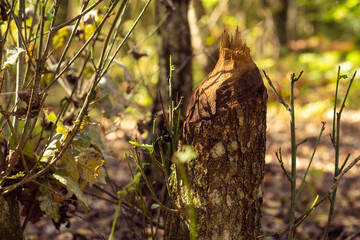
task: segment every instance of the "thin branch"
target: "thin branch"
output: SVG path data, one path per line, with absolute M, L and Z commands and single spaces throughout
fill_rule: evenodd
M 322 122 L 322 126 L 316 143 L 311 157 L 305 173 L 304 175 L 301 183 L 296 196 L 296 200 L 297 200 L 299 196 L 306 179 L 307 175 L 309 171 L 314 157 L 319 143 L 323 132 L 325 129 L 325 122 Z
M 106 194 L 112 198 L 116 200 L 120 199 L 119 198 L 118 195 L 115 194 L 109 191 L 103 187 L 99 185 L 95 184 L 94 183 L 93 187 L 100 191 L 104 192 Z
M 284 173 L 290 183 L 292 182 L 292 180 L 287 170 L 285 169 L 284 164 L 282 158 L 281 148 L 279 148 L 279 155 L 278 152 L 275 152 L 275 154 L 279 163 L 280 163 L 280 166 Z
M 167 168 L 168 170 L 166 163 L 165 157 L 163 151 L 162 145 L 163 141 L 159 141 L 160 156 L 162 161 L 162 167 L 165 179 L 164 178 L 167 189 L 168 194 L 170 198 L 172 198 L 171 193 L 170 195 L 171 191 L 171 190 L 169 182 L 169 178 Z M 168 160 L 167 160 L 168 162 L 170 161 Z
M 291 76 L 291 80 L 294 82 L 298 81 L 301 77 L 304 71 L 301 71 L 298 76 L 299 77 L 295 77 L 295 73 L 294 72 Z
M 336 177 L 333 179 L 335 180 L 332 186 L 328 191 L 313 207 L 313 209 L 314 209 L 320 205 L 326 200 L 329 198 L 332 193 L 336 190 L 339 183 L 343 176 L 353 167 L 360 161 L 360 155 L 354 159 L 348 167 L 347 167 Z M 273 233 L 269 233 L 263 234 L 257 237 L 259 239 L 271 236 L 277 236 L 279 237 L 289 231 L 289 226 L 288 226 L 281 231 Z M 310 215 L 308 214 L 313 210 L 311 209 L 310 209 L 295 220 L 296 227 L 299 222 L 305 220 L 303 219 Z
M 50 31 L 55 31 L 64 27 L 79 19 L 83 16 L 89 12 L 100 3 L 104 0 L 98 0 L 88 8 L 80 13 L 75 17 L 67 21 L 56 26 L 51 28 Z
M 14 12 L 13 13 L 13 9 L 11 9 L 10 12 L 13 17 L 13 18 L 18 30 L 19 36 L 23 45 L 23 47 L 24 47 L 29 58 L 30 62 L 35 69 L 35 67 L 36 65 L 32 58 L 31 54 L 28 48 L 25 40 L 21 30 L 22 28 L 21 29 L 21 24 L 19 23 L 17 18 Z
M 152 0 L 148 0 L 137 18 L 132 26 L 125 36 L 122 41 L 117 48 L 114 53 L 110 60 L 104 68 L 102 68 L 102 70 L 98 80 L 100 80 L 105 74 L 109 68 L 111 64 L 122 47 L 127 39 L 130 35 L 143 15 L 145 11 L 149 5 L 151 1 Z
M 77 29 L 80 23 L 80 18 L 75 24 L 69 37 L 66 44 L 61 56 L 60 55 L 60 59 L 59 59 L 56 67 L 52 75 L 48 85 L 52 86 L 49 84 L 55 82 L 55 78 L 61 66 L 61 64 L 66 55 L 67 52 L 70 47 L 70 45 L 73 39 L 76 34 Z M 86 0 L 83 5 L 83 9 L 86 7 L 89 1 L 90 0 Z M 44 89 L 43 92 L 45 91 Z
M 115 27 L 116 24 L 117 26 L 111 40 L 110 44 L 104 44 L 103 54 L 100 62 L 101 62 L 103 66 L 101 67 L 104 67 L 106 63 L 107 62 L 112 49 L 115 44 L 116 38 L 118 37 L 118 33 L 122 24 L 125 14 L 130 3 L 126 0 L 124 0 L 120 6 L 118 12 L 113 21 L 113 25 L 112 23 L 111 28 L 109 31 L 109 33 L 105 43 L 109 41 L 111 33 Z M 105 52 L 106 49 L 106 54 Z
M 268 83 L 278 98 L 282 104 L 286 109 L 287 111 L 291 112 L 291 110 L 289 106 L 284 100 L 280 94 L 278 93 L 276 89 L 272 83 L 271 79 L 268 76 L 264 70 L 263 71 L 264 75 L 266 78 Z
M 295 228 L 294 223 L 295 218 L 296 202 L 296 178 L 297 166 L 296 168 L 297 162 L 296 163 L 297 153 L 296 134 L 295 121 L 295 115 L 294 98 L 295 100 L 294 92 L 295 82 L 299 79 L 302 74 L 302 71 L 296 79 L 295 74 L 294 72 L 291 76 L 290 91 L 290 110 L 291 108 L 290 114 L 291 148 L 291 180 L 292 178 L 291 187 L 291 200 L 290 221 L 289 226 L 290 228 L 288 238 L 288 240 L 292 240 L 294 235 Z
M 145 183 L 149 190 L 153 200 L 162 208 L 170 212 L 177 213 L 179 212 L 179 209 L 173 209 L 169 208 L 162 203 L 156 196 L 150 183 L 145 173 L 141 159 L 135 147 L 135 153 L 132 152 L 132 155 L 135 162 L 145 182 Z
M 302 144 L 306 143 L 308 139 L 306 138 L 300 142 L 296 144 L 296 147 L 298 147 Z
M 352 78 L 351 79 L 349 84 L 345 95 L 341 106 L 340 109 L 339 114 L 341 114 L 345 106 L 345 103 L 346 101 L 351 87 L 354 79 L 356 75 L 357 71 L 355 71 Z
M 168 17 L 169 17 L 171 13 L 170 11 L 165 15 L 164 16 L 155 27 L 153 31 L 148 34 L 144 39 L 139 42 L 133 47 L 130 47 L 132 48 L 128 50 L 128 54 L 130 54 L 138 48 L 145 42 L 154 34 L 156 33 L 163 24 Z
M 94 38 L 100 30 L 100 29 L 106 21 L 109 18 L 112 11 L 115 8 L 116 4 L 112 4 L 100 23 L 96 29 L 86 42 L 83 45 L 80 49 L 68 63 L 61 71 L 59 74 L 57 74 L 55 78 L 51 81 L 49 83 L 42 91 L 42 92 L 46 92 L 62 75 L 71 65 L 80 55 L 83 51 L 90 43 Z M 100 79 L 102 77 L 97 76 L 96 79 Z

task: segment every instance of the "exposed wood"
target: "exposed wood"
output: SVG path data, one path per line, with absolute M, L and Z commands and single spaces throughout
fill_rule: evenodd
M 195 207 L 198 239 L 255 239 L 260 233 L 260 226 L 262 215 L 261 206 L 262 202 L 266 135 L 266 109 L 267 93 L 258 69 L 251 57 L 249 48 L 239 39 L 237 31 L 234 37 L 230 37 L 228 33 L 224 32 L 222 38 L 218 63 L 214 69 L 199 85 L 194 91 L 189 104 L 183 129 L 182 145 L 186 144 L 191 145 L 198 154 L 198 157 L 187 164 L 187 172 L 190 183 L 192 198 Z M 167 227 L 167 239 L 189 239 L 188 215 L 181 216 L 173 214 L 168 218 Z M 177 179 L 174 190 L 175 205 L 187 210 L 190 203 L 187 200 L 185 188 L 181 180 Z

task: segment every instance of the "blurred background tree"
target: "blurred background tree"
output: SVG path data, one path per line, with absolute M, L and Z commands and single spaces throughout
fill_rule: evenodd
M 357 16 L 360 12 L 360 4 L 355 0 L 332 1 L 322 0 L 311 1 L 307 0 L 244 0 L 240 1 L 226 0 L 203 0 L 199 1 L 182 1 L 180 6 L 177 1 L 159 1 L 152 3 L 131 38 L 127 43 L 127 49 L 123 50 L 121 62 L 126 69 L 113 65 L 110 75 L 118 85 L 118 91 L 125 93 L 126 105 L 124 118 L 139 121 L 139 128 L 143 134 L 143 139 L 149 135 L 145 127 L 152 119 L 153 114 L 161 109 L 158 94 L 159 90 L 165 103 L 167 96 L 165 88 L 167 84 L 168 60 L 165 55 L 181 53 L 182 57 L 173 61 L 178 69 L 175 73 L 175 84 L 174 98 L 184 96 L 184 108 L 189 97 L 191 74 L 194 87 L 205 77 L 214 66 L 217 58 L 219 41 L 222 31 L 226 28 L 232 31 L 238 25 L 243 39 L 251 49 L 255 61 L 260 68 L 273 73 L 273 81 L 279 84 L 282 93 L 286 98 L 289 92 L 285 89 L 290 72 L 304 70 L 306 74 L 298 87 L 306 98 L 300 98 L 300 102 L 304 104 L 312 102 L 312 96 L 329 93 L 334 85 L 337 68 L 340 64 L 343 71 L 353 71 L 360 62 L 359 42 L 360 20 Z M 181 31 L 183 27 L 177 24 L 173 28 L 171 23 L 178 12 L 185 16 L 188 7 L 188 21 L 190 26 L 191 36 Z M 129 12 L 125 16 L 124 32 L 130 27 L 134 20 L 130 12 L 134 13 L 145 0 L 134 0 L 129 6 Z M 72 16 L 72 12 L 79 7 L 77 3 L 71 2 L 68 6 L 68 18 Z M 360 100 L 357 93 L 349 97 L 351 103 Z M 320 109 L 324 109 L 330 102 L 331 96 L 325 96 L 326 101 Z M 171 36 L 178 42 L 178 46 L 166 45 L 171 43 Z M 353 89 L 358 89 L 360 84 L 355 81 Z M 191 41 L 192 53 L 187 48 Z M 317 94 L 313 92 L 316 86 Z M 276 99 L 270 95 L 270 100 Z M 120 118 L 118 124 L 124 120 Z M 184 18 L 182 22 L 187 23 Z M 179 38 L 184 39 L 183 43 Z

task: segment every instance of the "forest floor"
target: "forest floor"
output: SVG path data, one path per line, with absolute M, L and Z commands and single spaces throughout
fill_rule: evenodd
M 277 232 L 283 230 L 289 217 L 290 195 L 290 186 L 276 159 L 275 153 L 281 147 L 285 166 L 289 171 L 290 147 L 290 130 L 288 117 L 284 109 L 269 108 L 268 115 L 266 165 L 262 231 L 267 232 Z M 309 208 L 317 195 L 321 198 L 333 184 L 334 150 L 329 137 L 332 127 L 331 113 L 324 113 L 319 116 L 311 115 L 307 117 L 298 117 L 296 129 L 298 143 L 308 137 L 307 142 L 298 147 L 298 187 L 306 169 L 322 125 L 321 121 L 327 121 L 325 129 L 312 164 L 312 168 L 307 178 L 297 207 L 296 216 L 299 216 Z M 28 224 L 25 231 L 26 239 L 45 239 L 65 240 L 78 239 L 108 239 L 111 229 L 117 202 L 108 195 L 98 189 L 88 187 L 86 191 L 86 199 L 91 211 L 87 213 L 71 213 L 70 227 L 61 226 L 59 230 L 55 228 L 51 221 L 48 217 L 44 217 L 36 224 Z M 338 188 L 335 212 L 329 236 L 329 240 L 341 240 L 360 239 L 360 180 L 359 176 L 360 166 L 359 164 L 347 173 L 341 181 Z M 109 152 L 105 155 L 110 182 L 104 188 L 115 194 L 131 181 L 131 175 L 123 153 L 129 153 L 131 147 L 126 139 L 126 134 L 130 136 L 136 124 L 129 122 L 125 131 L 120 134 L 116 132 L 105 135 Z M 345 109 L 342 120 L 340 162 L 344 160 L 347 154 L 351 152 L 350 162 L 360 154 L 360 113 Z M 321 239 L 327 220 L 329 206 L 328 202 L 316 209 L 311 215 L 297 230 L 295 239 L 311 240 L 316 239 Z M 143 229 L 142 219 L 133 215 L 128 208 L 122 210 L 118 221 L 114 239 L 144 239 L 144 235 L 150 233 L 150 228 Z M 284 237 L 266 238 L 268 239 L 284 239 Z M 157 233 L 161 235 L 162 229 Z

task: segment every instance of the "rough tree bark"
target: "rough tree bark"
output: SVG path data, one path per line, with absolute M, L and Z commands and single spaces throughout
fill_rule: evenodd
M 260 232 L 260 224 L 262 216 L 261 205 L 262 205 L 265 149 L 266 137 L 266 110 L 267 92 L 258 69 L 250 56 L 250 49 L 237 38 L 237 31 L 234 38 L 228 36 L 228 32 L 223 32 L 218 63 L 214 69 L 199 85 L 194 91 L 189 104 L 183 129 L 182 145 L 186 144 L 191 145 L 198 154 L 197 158 L 188 162 L 186 167 L 192 194 L 191 198 L 195 208 L 197 229 L 197 239 L 256 239 Z M 167 221 L 167 239 L 189 239 L 188 215 L 183 215 L 170 214 Z M 183 209 L 187 209 L 189 205 L 187 201 L 186 191 L 181 179 L 177 179 L 174 189 L 175 204 Z

